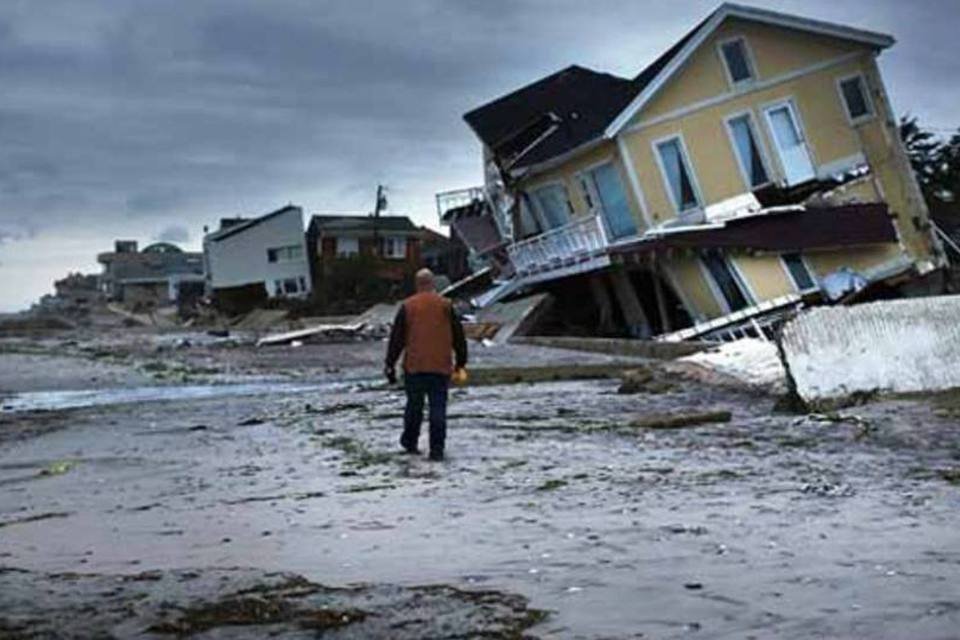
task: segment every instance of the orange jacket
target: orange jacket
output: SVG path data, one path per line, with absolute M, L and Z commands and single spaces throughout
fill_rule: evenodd
M 458 369 L 467 363 L 467 348 L 462 326 L 449 300 L 434 292 L 425 292 L 413 295 L 405 300 L 398 311 L 393 324 L 386 360 L 387 367 L 393 369 L 402 351 L 404 372 L 409 374 L 430 373 L 449 375 L 454 371 L 454 363 Z

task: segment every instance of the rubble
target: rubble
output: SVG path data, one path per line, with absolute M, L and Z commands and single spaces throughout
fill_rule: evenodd
M 731 422 L 732 414 L 729 410 L 713 410 L 700 412 L 653 414 L 636 418 L 630 422 L 630 426 L 643 429 L 674 429 L 699 426 L 706 424 Z

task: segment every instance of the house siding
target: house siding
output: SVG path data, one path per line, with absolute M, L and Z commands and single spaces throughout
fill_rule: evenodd
M 295 208 L 218 241 L 206 240 L 204 246 L 209 271 L 209 281 L 212 289 L 221 289 L 259 283 L 263 283 L 269 296 L 275 296 L 274 281 L 289 278 L 304 277 L 309 291 L 312 287 L 308 258 L 308 249 L 303 227 L 302 210 Z M 303 257 L 299 260 L 271 263 L 267 257 L 267 249 L 294 245 L 303 246 Z

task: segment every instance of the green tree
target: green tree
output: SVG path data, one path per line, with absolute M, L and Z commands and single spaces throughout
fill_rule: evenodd
M 960 192 L 960 129 L 946 141 L 935 134 L 919 125 L 916 117 L 905 116 L 900 119 L 900 135 L 925 197 L 929 203 L 953 201 Z

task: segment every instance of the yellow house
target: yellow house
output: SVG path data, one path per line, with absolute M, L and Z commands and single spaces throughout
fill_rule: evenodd
M 541 287 L 555 292 L 560 308 L 579 313 L 608 332 L 620 330 L 642 337 L 660 333 L 678 339 L 759 326 L 782 311 L 822 298 L 833 299 L 873 285 L 894 288 L 943 267 L 945 260 L 905 153 L 875 58 L 895 41 L 887 35 L 747 6 L 723 4 L 632 80 L 572 66 L 469 112 L 464 118 L 483 143 L 486 183 L 470 206 L 444 207 L 456 193 L 437 196 L 441 215 L 449 222 L 489 215 L 502 243 L 484 243 L 508 279 L 496 294 Z

